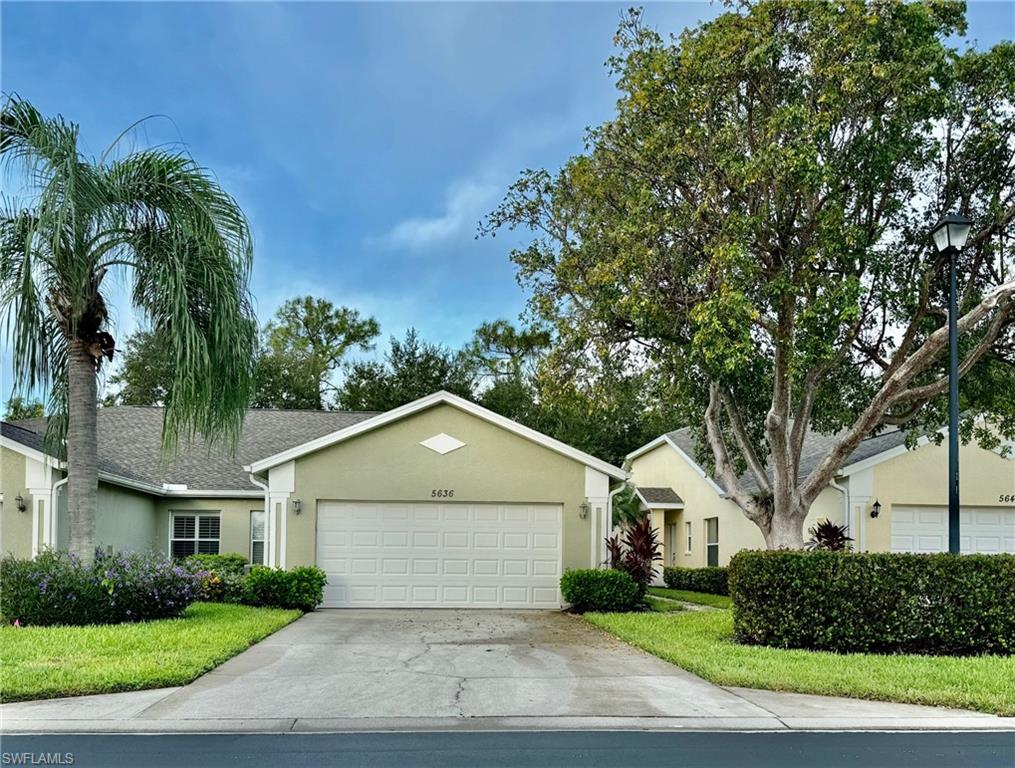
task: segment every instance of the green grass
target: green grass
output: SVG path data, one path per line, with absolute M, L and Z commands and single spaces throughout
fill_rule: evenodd
M 114 692 L 181 685 L 191 681 L 299 617 L 298 611 L 212 603 L 196 603 L 188 608 L 181 618 L 142 623 L 111 625 L 35 627 L 0 627 L 0 700 L 9 701 Z
M 732 608 L 732 600 L 727 596 L 660 587 L 649 587 L 648 593 L 659 597 L 664 597 L 685 602 L 720 608 Z
M 585 614 L 586 620 L 637 647 L 673 663 L 716 684 L 970 709 L 1015 717 L 1015 657 L 940 657 L 913 655 L 838 654 L 742 645 L 732 642 L 732 612 L 725 610 L 711 611 L 686 611 L 675 614 L 651 613 Z
M 682 604 L 647 595 L 644 600 L 651 610 L 655 612 L 666 613 L 680 611 L 684 609 Z

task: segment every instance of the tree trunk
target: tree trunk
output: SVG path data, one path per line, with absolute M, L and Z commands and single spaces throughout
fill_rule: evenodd
M 767 531 L 763 531 L 767 549 L 802 549 L 804 544 L 803 531 L 804 517 L 793 514 L 789 511 L 776 509 L 772 517 L 770 525 Z
M 70 524 L 69 551 L 84 563 L 92 563 L 94 556 L 94 521 L 97 503 L 98 467 L 97 424 L 97 384 L 95 362 L 82 341 L 75 338 L 68 341 L 68 423 L 67 434 L 68 508 Z

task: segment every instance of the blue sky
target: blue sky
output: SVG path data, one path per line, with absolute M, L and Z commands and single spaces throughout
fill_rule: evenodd
M 378 317 L 384 338 L 415 325 L 427 339 L 458 346 L 482 320 L 517 316 L 526 301 L 507 256 L 511 237 L 475 240 L 475 226 L 523 167 L 555 167 L 582 147 L 583 128 L 609 118 L 616 95 L 604 65 L 620 13 L 629 3 L 563 4 L 141 3 L 2 3 L 2 88 L 19 93 L 47 113 L 60 112 L 81 126 L 84 147 L 96 156 L 125 127 L 145 115 L 167 115 L 147 122 L 139 142 L 179 141 L 236 196 L 253 223 L 257 249 L 252 288 L 260 317 L 266 320 L 285 298 L 310 292 Z M 1015 6 L 1009 3 L 973 4 L 970 35 L 988 45 L 1015 29 Z M 700 3 L 648 5 L 647 21 L 661 30 L 676 32 L 720 11 L 722 6 Z M 137 322 L 122 301 L 117 318 L 120 337 Z

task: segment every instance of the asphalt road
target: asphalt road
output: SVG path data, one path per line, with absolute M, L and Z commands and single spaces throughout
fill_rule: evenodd
M 297 734 L 63 735 L 4 736 L 0 745 L 0 765 L 72 765 L 83 768 L 112 766 L 116 768 L 183 766 L 187 768 L 261 766 L 300 768 L 304 766 L 430 768 L 522 766 L 561 768 L 574 765 L 584 768 L 646 766 L 786 768 L 815 765 L 820 768 L 900 766 L 966 768 L 1015 766 L 1015 732 L 873 732 L 851 733 L 780 732 L 754 733 L 726 732 L 450 732 Z

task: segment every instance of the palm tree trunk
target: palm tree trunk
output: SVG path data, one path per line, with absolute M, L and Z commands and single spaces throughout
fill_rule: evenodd
M 98 467 L 97 424 L 97 383 L 95 365 L 83 342 L 75 338 L 68 341 L 68 414 L 67 437 L 68 505 L 70 524 L 69 551 L 85 563 L 91 563 L 94 557 L 94 521 L 97 503 Z

